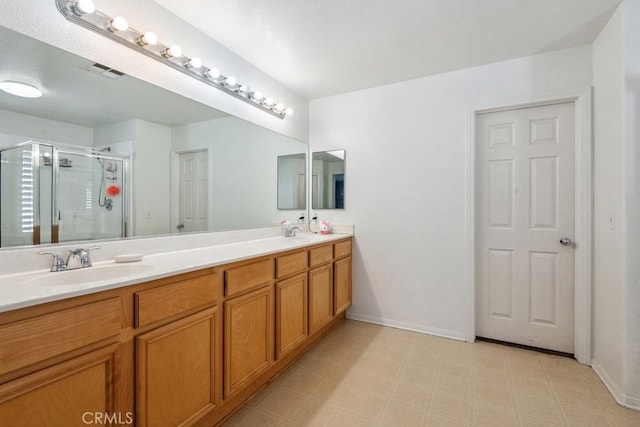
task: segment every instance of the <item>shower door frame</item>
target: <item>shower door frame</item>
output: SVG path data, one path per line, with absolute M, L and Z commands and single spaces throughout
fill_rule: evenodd
M 118 238 L 123 238 L 127 237 L 128 199 L 129 198 L 128 191 L 128 156 L 122 156 L 105 155 L 105 152 L 95 150 L 91 148 L 87 149 L 60 145 L 56 146 L 44 143 L 39 144 L 52 147 L 53 174 L 52 179 L 52 194 L 56 196 L 52 198 L 51 222 L 52 226 L 52 243 L 59 243 L 59 217 L 57 213 L 58 209 L 59 171 L 60 171 L 59 158 L 59 154 L 80 155 L 96 159 L 100 158 L 105 160 L 122 161 L 123 165 L 122 176 L 123 183 L 122 187 L 124 190 L 122 197 L 122 210 L 121 225 L 122 235 Z
M 52 170 L 51 185 L 51 241 L 46 244 L 59 243 L 59 221 L 57 211 L 58 206 L 59 172 L 60 168 L 59 163 L 60 153 L 64 154 L 77 155 L 108 160 L 119 161 L 123 162 L 122 175 L 124 193 L 122 197 L 122 218 L 121 222 L 122 238 L 128 237 L 129 195 L 130 186 L 129 179 L 129 156 L 105 155 L 105 153 L 94 149 L 62 144 L 55 145 L 50 143 L 31 140 L 0 148 L 0 153 L 6 151 L 31 145 L 32 158 L 33 200 L 33 216 L 32 245 L 41 245 L 41 208 L 40 200 L 41 190 L 40 185 L 41 147 L 51 147 Z
M 31 146 L 32 190 L 32 210 L 33 214 L 32 223 L 32 228 L 31 245 L 41 245 L 41 227 L 40 204 L 40 147 L 43 145 L 54 147 L 55 146 L 30 140 L 0 148 L 0 158 L 3 152 L 7 152 L 14 150 Z

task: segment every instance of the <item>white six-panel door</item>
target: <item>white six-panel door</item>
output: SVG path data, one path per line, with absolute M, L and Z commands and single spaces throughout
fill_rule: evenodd
M 199 151 L 195 152 L 180 153 L 179 167 L 180 169 L 179 176 L 179 218 L 180 224 L 179 229 L 184 232 L 205 231 L 208 229 L 208 166 L 207 151 Z
M 562 238 L 574 239 L 574 107 L 573 102 L 553 105 L 479 114 L 476 123 L 477 158 L 476 257 L 476 336 L 570 353 L 574 351 L 574 245 Z

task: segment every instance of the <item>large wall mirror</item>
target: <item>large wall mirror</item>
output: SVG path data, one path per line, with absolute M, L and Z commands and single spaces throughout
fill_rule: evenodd
M 332 150 L 334 151 L 316 152 L 312 153 L 312 173 L 311 177 L 312 191 L 312 209 L 344 209 L 345 197 L 345 158 L 346 154 L 345 150 Z
M 298 166 L 289 178 L 300 184 L 306 179 L 305 160 L 307 145 L 109 68 L 108 64 L 98 64 L 0 26 L 0 81 L 21 81 L 39 86 L 43 92 L 43 97 L 32 99 L 20 98 L 0 91 L 0 151 L 5 154 L 1 165 L 16 164 L 2 171 L 2 180 L 17 179 L 26 186 L 40 186 L 29 174 L 17 176 L 27 158 L 33 163 L 34 152 L 38 151 L 38 164 L 28 164 L 34 174 L 37 166 L 45 176 L 51 175 L 53 160 L 45 158 L 45 153 L 69 152 L 81 154 L 59 154 L 53 163 L 59 173 L 51 179 L 60 188 L 49 194 L 44 187 L 37 189 L 42 193 L 29 213 L 25 211 L 15 191 L 0 193 L 0 234 L 9 230 L 24 236 L 4 243 L 3 248 L 26 244 L 158 235 L 181 232 L 213 231 L 260 227 L 277 225 L 282 217 L 278 204 L 286 200 L 290 208 L 304 209 L 304 195 L 297 193 L 279 193 L 278 159 L 294 159 Z M 42 229 L 50 226 L 52 216 L 59 219 L 59 230 L 38 230 L 41 239 L 32 239 L 36 222 Z M 105 219 L 124 205 L 124 223 Z M 103 200 L 108 187 L 113 208 L 108 213 Z M 76 197 L 56 202 L 57 196 L 77 193 Z M 26 217 L 43 214 L 42 221 L 30 221 Z M 107 229 L 109 223 L 119 228 Z M 51 205 L 52 210 L 39 209 Z

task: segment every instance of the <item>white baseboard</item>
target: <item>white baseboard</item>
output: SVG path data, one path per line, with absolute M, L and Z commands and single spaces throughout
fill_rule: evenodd
M 348 319 L 381 325 L 426 334 L 461 341 L 466 341 L 466 335 L 464 332 L 447 330 L 438 328 L 429 327 L 422 325 L 398 321 L 360 314 L 349 311 L 347 313 Z
M 594 371 L 602 381 L 616 402 L 622 406 L 631 409 L 640 410 L 640 399 L 627 396 L 621 391 L 598 362 L 592 359 L 591 366 Z

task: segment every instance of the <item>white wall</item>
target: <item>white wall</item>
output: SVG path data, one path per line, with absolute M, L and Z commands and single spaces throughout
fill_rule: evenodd
M 136 236 L 163 234 L 171 232 L 170 202 L 171 170 L 170 154 L 172 129 L 167 127 L 136 119 L 137 123 L 137 130 L 134 148 L 134 190 L 135 202 L 134 207 L 135 229 Z
M 640 197 L 640 0 L 626 0 L 624 4 L 625 18 L 624 28 L 625 62 L 624 168 L 625 172 L 625 251 L 626 259 L 624 300 L 625 304 L 625 377 L 627 381 L 625 392 L 628 403 L 640 409 L 640 263 Z
M 93 129 L 91 128 L 42 118 L 0 109 L 0 121 L 1 125 L 0 142 L 0 148 L 26 141 L 33 140 L 40 142 L 59 143 L 70 145 L 92 146 L 93 142 Z
M 117 14 L 126 17 L 133 28 L 152 29 L 165 44 L 180 44 L 187 55 L 199 56 L 205 64 L 216 67 L 226 73 L 235 75 L 239 81 L 249 83 L 251 87 L 279 100 L 292 108 L 295 112 L 293 116 L 281 120 L 166 66 L 133 50 L 67 21 L 56 8 L 55 0 L 32 0 L 23 2 L 0 0 L 0 25 L 14 30 L 86 58 L 106 64 L 140 79 L 175 92 L 218 109 L 305 142 L 308 136 L 308 106 L 306 100 L 166 10 L 151 0 L 94 0 L 98 9 L 113 16 Z
M 94 147 L 100 147 L 111 146 L 112 144 L 124 141 L 133 141 L 136 135 L 137 120 L 133 119 L 129 119 L 124 121 L 105 125 L 99 126 L 94 129 Z M 130 155 L 132 153 L 128 152 L 120 154 Z
M 455 337 L 465 338 L 469 323 L 467 283 L 465 273 L 467 241 L 465 214 L 474 207 L 466 205 L 465 123 L 467 107 L 507 105 L 533 98 L 552 98 L 560 93 L 585 91 L 591 84 L 591 48 L 587 46 L 557 52 L 512 60 L 312 101 L 310 105 L 310 145 L 312 151 L 346 149 L 345 211 L 318 211 L 320 219 L 327 219 L 334 223 L 356 223 L 357 235 L 354 256 L 354 304 L 349 313 L 353 317 Z
M 171 165 L 170 160 L 171 138 L 171 128 L 137 119 L 132 119 L 107 125 L 96 128 L 95 133 L 96 147 L 113 146 L 113 152 L 131 156 L 130 161 L 130 172 L 128 179 L 132 181 L 131 209 L 129 223 L 129 235 L 138 236 L 146 236 L 171 233 L 170 212 Z M 130 141 L 133 148 L 133 153 L 126 152 L 130 143 L 126 141 Z
M 624 37 L 623 32 L 624 6 L 620 6 L 593 45 L 594 127 L 594 195 L 593 310 L 593 358 L 594 366 L 620 394 L 624 389 L 623 354 L 623 329 L 624 325 L 623 300 L 624 260 L 623 256 L 625 229 L 623 205 L 623 97 Z M 616 222 L 614 230 L 609 218 Z
M 279 224 L 280 219 L 288 219 L 293 222 L 303 210 L 277 210 L 277 155 L 306 153 L 307 145 L 295 140 L 233 117 L 227 117 L 173 128 L 173 150 L 177 152 L 208 148 L 210 159 L 210 184 L 209 195 L 211 199 L 210 209 L 212 230 L 258 227 Z
M 640 220 L 640 100 L 640 0 L 626 0 L 618 8 L 594 44 L 593 53 L 594 87 L 594 191 L 594 319 L 593 366 L 620 403 L 640 409 L 640 335 L 637 330 L 640 320 Z M 615 218 L 615 229 L 611 223 L 611 218 Z
M 293 209 L 304 212 L 306 204 L 306 173 L 307 159 L 306 155 L 293 154 L 288 157 L 278 158 L 277 171 L 277 205 L 278 209 L 286 210 Z M 277 152 L 276 156 L 284 156 Z

